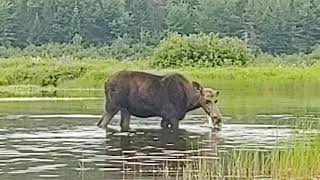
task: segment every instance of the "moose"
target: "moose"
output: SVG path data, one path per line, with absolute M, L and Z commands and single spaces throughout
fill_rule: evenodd
M 121 131 L 130 131 L 130 117 L 132 116 L 144 118 L 151 117 L 161 117 L 161 127 L 166 128 L 179 129 L 179 121 L 185 118 L 187 112 L 200 108 L 204 110 L 207 115 L 212 126 L 215 127 L 221 123 L 221 114 L 217 105 L 219 92 L 220 91 L 209 88 L 203 88 L 197 81 L 190 81 L 182 75 L 178 73 L 163 75 L 158 75 L 140 71 L 133 71 L 123 70 L 112 75 L 105 83 L 105 109 L 101 119 L 96 126 L 106 129 L 112 118 L 120 111 L 121 117 L 120 125 L 121 127 Z

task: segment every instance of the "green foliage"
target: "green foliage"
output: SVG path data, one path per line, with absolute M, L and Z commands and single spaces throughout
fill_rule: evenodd
M 234 148 L 226 150 L 217 150 L 218 157 L 214 158 L 205 158 L 193 161 L 185 161 L 185 167 L 182 171 L 183 179 L 191 180 L 204 179 L 222 179 L 226 177 L 233 179 L 259 179 L 263 178 L 274 179 L 317 179 L 320 174 L 320 136 L 317 132 L 319 129 L 319 122 L 312 122 L 312 120 L 306 120 L 298 118 L 296 123 L 315 124 L 315 129 L 310 126 L 298 128 L 302 132 L 295 134 L 284 142 L 282 141 L 270 149 L 265 147 L 259 148 L 243 145 L 234 145 Z M 203 155 L 200 152 L 198 156 Z M 315 134 L 310 132 L 315 131 Z
M 13 31 L 14 27 L 15 27 L 14 22 L 14 16 L 13 12 L 14 8 L 13 4 L 6 1 L 1 1 L 0 4 L 0 46 L 7 46 L 5 47 L 11 46 L 12 42 L 16 41 L 15 40 L 15 35 Z
M 227 38 L 229 37 L 221 38 L 215 34 L 211 33 L 207 35 L 202 33 L 200 34 L 195 34 L 187 36 L 185 35 L 172 34 L 167 37 L 160 45 L 155 51 L 153 57 L 152 65 L 156 67 L 165 67 L 163 68 L 172 67 L 195 66 L 203 66 L 210 67 L 228 65 L 244 65 L 249 63 L 253 58 L 250 50 L 247 46 L 245 42 L 239 39 L 235 38 Z
M 307 54 L 303 54 L 283 55 L 272 55 L 264 53 L 260 54 L 259 55 L 255 60 L 255 64 L 259 66 L 265 66 L 263 65 L 272 66 L 311 66 L 318 65 L 320 62 L 320 47 L 315 47 L 313 51 L 311 53 Z
M 0 80 L 0 86 L 19 85 L 35 85 L 43 87 L 57 87 L 61 86 L 70 87 L 89 87 L 99 87 L 103 85 L 103 81 L 114 72 L 123 69 L 129 68 L 133 69 L 138 68 L 143 69 L 143 65 L 138 62 L 133 64 L 124 62 L 119 63 L 118 61 L 112 60 L 89 59 L 87 58 L 81 60 L 73 60 L 69 58 L 59 58 L 55 59 L 49 58 L 42 58 L 25 57 L 21 58 L 0 59 L 0 70 L 2 73 Z
M 129 39 L 120 38 L 114 41 L 113 42 L 110 47 L 111 53 L 113 56 L 119 59 L 125 59 L 125 58 L 133 55 L 134 53 L 133 49 L 131 48 L 129 43 L 128 42 Z
M 35 59 L 31 61 L 17 64 L 14 68 L 6 68 L 4 71 L 4 78 L 7 80 L 2 83 L 11 84 L 33 84 L 43 86 L 56 86 L 60 82 L 66 80 L 74 79 L 82 76 L 86 71 L 86 67 L 81 65 L 71 65 L 67 63 L 54 63 L 49 61 L 45 62 L 46 61 L 40 61 Z
M 51 86 L 58 85 L 69 86 L 70 82 L 73 81 L 72 86 L 77 88 L 82 87 L 97 87 L 103 84 L 103 79 L 113 72 L 125 69 L 148 70 L 154 72 L 157 70 L 151 68 L 145 61 L 123 61 L 121 62 L 113 60 L 85 58 L 81 60 L 75 60 L 68 58 L 47 58 L 21 57 L 19 58 L 0 59 L 0 70 L 2 74 L 0 78 L 0 85 L 9 85 L 32 84 L 42 86 Z M 266 84 L 266 82 L 279 84 L 284 84 L 292 82 L 296 82 L 302 84 L 307 83 L 312 84 L 313 82 L 317 83 L 320 81 L 319 72 L 320 74 L 319 66 L 316 65 L 308 67 L 284 67 L 271 65 L 269 64 L 265 67 L 258 66 L 254 64 L 246 67 L 223 67 L 219 68 L 199 67 L 185 67 L 179 70 L 175 69 L 166 69 L 161 71 L 166 72 L 177 71 L 203 83 L 209 85 L 213 82 L 220 86 L 225 86 L 220 83 L 237 82 L 247 83 L 256 82 L 254 85 Z
M 185 67 L 177 69 L 166 69 L 160 70 L 161 74 L 165 73 L 176 72 L 182 73 L 189 78 L 198 81 L 207 87 L 217 88 L 223 92 L 222 103 L 231 101 L 234 102 L 234 111 L 229 109 L 224 113 L 235 115 L 239 109 L 235 100 L 226 93 L 231 91 L 241 93 L 244 91 L 237 91 L 244 88 L 251 93 L 246 93 L 248 103 L 255 103 L 258 98 L 260 102 L 251 108 L 258 112 L 263 108 L 263 114 L 270 111 L 265 108 L 265 104 L 270 104 L 270 100 L 269 96 L 261 97 L 261 94 L 268 94 L 272 92 L 272 97 L 279 97 L 279 93 L 285 93 L 291 97 L 302 97 L 305 95 L 296 92 L 305 92 L 312 93 L 315 97 L 319 91 L 320 73 L 319 65 L 290 67 L 280 66 L 275 66 L 272 64 L 263 64 L 263 68 L 259 65 L 252 64 L 245 67 L 236 67 L 232 66 L 224 67 Z M 146 61 L 121 61 L 109 59 L 102 59 L 84 58 L 80 60 L 72 59 L 67 57 L 53 58 L 48 58 L 21 57 L 17 58 L 10 58 L 6 59 L 0 58 L 0 89 L 2 96 L 6 96 L 1 89 L 6 89 L 5 92 L 9 93 L 11 89 L 6 87 L 13 87 L 17 86 L 22 87 L 26 86 L 39 87 L 37 91 L 52 89 L 50 92 L 55 89 L 99 89 L 103 88 L 104 81 L 113 73 L 122 70 L 128 69 L 132 70 L 147 71 L 153 73 L 159 73 L 159 70 L 151 68 Z M 240 112 L 248 112 L 247 107 L 243 106 Z M 273 105 L 271 107 L 279 106 L 276 101 L 272 101 Z M 299 91 L 288 91 L 288 89 L 299 89 Z M 297 109 L 292 109 L 289 111 L 295 113 Z M 299 100 L 293 103 L 300 103 Z M 15 96 L 12 92 L 10 96 Z M 72 91 L 68 94 L 72 95 Z
M 236 37 L 247 41 L 249 46 L 257 52 L 261 51 L 266 53 L 281 54 L 310 53 L 315 45 L 320 44 L 320 1 L 310 0 L 293 1 L 289 0 L 221 0 L 217 1 L 207 0 L 84 0 L 17 0 L 13 1 L 3 0 L 0 4 L 0 46 L 24 49 L 29 46 L 44 46 L 48 44 L 68 44 L 101 47 L 119 43 L 120 38 L 130 41 L 113 46 L 121 46 L 120 55 L 116 58 L 121 58 L 135 52 L 129 49 L 142 44 L 149 49 L 157 46 L 167 32 L 176 32 L 186 35 L 194 33 L 217 33 L 224 37 Z
M 121 60 L 132 59 L 136 59 L 143 58 L 150 55 L 153 49 L 149 46 L 142 42 L 136 43 L 130 43 L 129 39 L 120 38 L 114 41 L 111 45 L 91 46 L 85 46 L 81 44 L 81 36 L 75 35 L 73 44 L 65 43 L 60 44 L 56 43 L 52 43 L 46 44 L 40 46 L 30 45 L 23 49 L 11 47 L 7 48 L 3 46 L 0 46 L 0 57 L 4 58 L 15 57 L 30 57 L 53 58 L 65 58 L 65 57 L 73 59 L 94 58 L 104 59 L 107 58 L 115 58 Z
M 176 32 L 184 34 L 189 34 L 195 32 L 194 27 L 194 17 L 195 19 L 194 13 L 191 5 L 182 1 L 179 3 L 171 5 L 171 3 L 168 8 L 168 13 L 166 19 L 166 23 L 168 27 L 168 30 L 172 32 Z
M 207 0 L 199 0 L 199 5 L 197 11 L 196 27 L 197 31 L 202 32 L 209 33 L 211 32 L 218 33 L 223 36 L 239 37 L 240 38 L 244 36 L 245 26 L 243 20 L 244 7 L 246 6 L 246 1 L 240 0 L 221 0 L 217 1 Z

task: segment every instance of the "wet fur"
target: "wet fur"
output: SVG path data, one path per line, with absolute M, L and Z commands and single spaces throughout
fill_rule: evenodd
M 199 83 L 189 81 L 183 76 L 179 74 L 173 74 L 162 76 L 143 72 L 133 71 L 121 71 L 112 76 L 105 84 L 105 95 L 106 99 L 105 104 L 105 109 L 108 115 L 112 116 L 119 111 L 125 111 L 131 115 L 144 118 L 149 117 L 162 117 L 162 126 L 167 126 L 170 124 L 174 126 L 178 126 L 178 122 L 184 118 L 187 112 L 201 107 L 199 100 L 200 95 L 196 95 L 195 84 L 198 85 L 198 89 L 202 88 Z M 130 119 L 125 119 L 121 121 L 122 130 L 126 131 L 128 127 Z M 102 124 L 104 116 L 98 124 L 101 128 Z M 109 116 L 106 124 L 107 125 L 110 120 Z

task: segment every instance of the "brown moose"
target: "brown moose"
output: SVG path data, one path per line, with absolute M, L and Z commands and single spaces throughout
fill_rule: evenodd
M 120 111 L 121 113 L 121 131 L 129 131 L 130 117 L 131 115 L 142 118 L 151 117 L 162 117 L 161 126 L 164 128 L 169 127 L 175 129 L 179 128 L 179 121 L 183 119 L 188 112 L 196 109 L 202 107 L 215 127 L 221 122 L 221 114 L 217 104 L 217 97 L 220 92 L 209 88 L 203 88 L 198 82 L 192 81 L 188 81 L 184 76 L 176 73 L 162 76 L 138 71 L 120 71 L 113 75 L 109 80 L 105 82 L 105 111 L 97 125 L 102 128 L 106 128 L 112 118 Z

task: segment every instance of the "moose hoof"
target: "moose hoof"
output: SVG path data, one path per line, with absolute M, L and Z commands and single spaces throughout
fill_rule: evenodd
M 216 124 L 218 125 L 214 125 L 213 124 L 212 129 L 217 130 L 221 130 L 221 126 L 222 128 L 221 124 Z
M 121 132 L 132 132 L 130 128 L 123 128 L 125 129 L 121 129 Z
M 170 123 L 167 121 L 161 121 L 161 127 L 164 129 L 169 127 Z
M 102 129 L 107 130 L 108 127 L 107 126 L 103 126 L 100 124 L 97 125 L 97 126 Z

